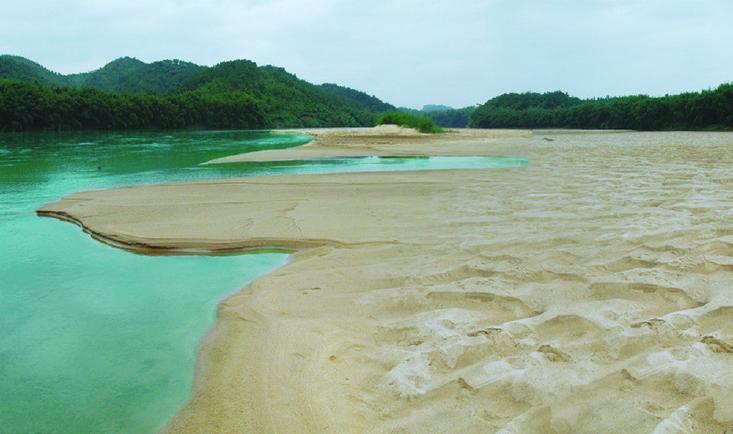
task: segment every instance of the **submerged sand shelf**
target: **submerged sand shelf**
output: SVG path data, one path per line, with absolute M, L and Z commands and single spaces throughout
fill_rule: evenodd
M 288 176 L 139 187 L 76 194 L 43 208 L 42 213 L 65 213 L 91 231 L 125 242 L 174 248 L 269 245 L 299 249 L 290 263 L 223 302 L 216 326 L 202 346 L 196 387 L 191 401 L 168 427 L 175 432 L 647 432 L 715 432 L 733 428 L 733 202 L 733 134 L 678 133 L 570 134 L 486 131 L 453 146 L 474 154 L 517 155 L 532 160 L 528 168 L 510 169 Z

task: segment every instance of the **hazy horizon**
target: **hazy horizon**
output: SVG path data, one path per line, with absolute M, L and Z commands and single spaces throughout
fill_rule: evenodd
M 283 67 L 303 79 L 316 83 L 330 82 L 365 91 L 395 105 L 419 108 L 428 103 L 462 107 L 481 103 L 501 93 L 562 90 L 579 97 L 597 97 L 636 94 L 662 95 L 710 88 L 733 80 L 733 60 L 727 54 L 727 45 L 733 35 L 733 5 L 720 0 L 682 1 L 585 1 L 525 2 L 465 0 L 460 2 L 416 1 L 369 5 L 337 0 L 166 1 L 109 1 L 102 4 L 86 0 L 71 0 L 62 5 L 50 0 L 8 0 L 0 20 L 0 53 L 24 56 L 62 74 L 92 71 L 119 57 L 128 56 L 147 62 L 174 58 L 210 66 L 225 60 L 243 59 Z

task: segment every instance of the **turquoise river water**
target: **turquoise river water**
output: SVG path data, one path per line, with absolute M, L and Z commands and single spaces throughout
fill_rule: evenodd
M 287 260 L 286 254 L 266 253 L 224 256 L 145 256 L 122 251 L 92 240 L 73 225 L 35 215 L 36 208 L 76 191 L 127 185 L 228 177 L 308 173 L 464 168 L 525 167 L 527 160 L 505 157 L 365 158 L 276 163 L 244 163 L 200 166 L 202 162 L 228 155 L 257 150 L 292 147 L 306 143 L 310 138 L 300 135 L 280 135 L 263 132 L 209 132 L 103 133 L 0 135 L 0 432 L 156 432 L 185 403 L 193 382 L 197 344 L 213 322 L 218 302 L 256 277 L 277 268 Z

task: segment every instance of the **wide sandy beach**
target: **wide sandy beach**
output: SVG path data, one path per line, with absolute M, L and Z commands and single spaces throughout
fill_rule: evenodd
M 733 426 L 733 134 L 462 130 L 434 136 L 389 129 L 314 131 L 316 142 L 294 149 L 247 154 L 215 161 L 278 160 L 367 155 L 486 155 L 526 157 L 531 161 L 527 168 L 282 176 L 137 187 L 78 193 L 42 208 L 39 213 L 77 222 L 99 239 L 122 248 L 147 252 L 237 251 L 262 247 L 294 249 L 292 261 L 223 301 L 215 326 L 201 345 L 197 381 L 190 401 L 167 427 L 172 432 L 604 432 L 723 432 Z

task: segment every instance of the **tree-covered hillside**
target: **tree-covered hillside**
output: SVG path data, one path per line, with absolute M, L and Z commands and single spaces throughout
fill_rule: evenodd
M 179 87 L 183 82 L 208 68 L 191 63 L 178 60 L 166 60 L 147 64 L 135 58 L 125 57 L 114 60 L 98 70 L 84 73 L 64 75 L 53 72 L 38 64 L 23 57 L 3 55 L 0 59 L 0 79 L 9 80 L 15 80 L 43 85 L 56 86 L 89 87 L 107 92 L 126 93 L 145 93 L 166 94 Z
M 490 106 L 500 108 L 516 110 L 524 110 L 532 108 L 551 109 L 571 107 L 582 102 L 579 98 L 570 96 L 566 93 L 559 91 L 542 93 L 529 92 L 520 94 L 518 93 L 506 93 L 491 99 L 483 106 Z
M 273 127 L 305 127 L 363 125 L 371 125 L 380 112 L 379 107 L 388 105 L 378 100 L 377 108 L 373 109 L 374 102 L 370 100 L 362 103 L 323 91 L 322 87 L 314 85 L 303 80 L 281 68 L 270 66 L 258 66 L 253 62 L 245 60 L 222 62 L 198 75 L 183 84 L 182 90 L 199 94 L 224 95 L 234 92 L 241 92 L 254 98 L 262 110 L 266 125 Z
M 357 91 L 334 85 L 317 86 L 300 79 L 281 68 L 257 65 L 247 60 L 224 62 L 210 68 L 179 61 L 164 61 L 147 64 L 131 57 L 119 59 L 94 72 L 65 76 L 51 72 L 39 65 L 21 58 L 0 59 L 0 131 L 87 129 L 171 128 L 258 128 L 372 126 L 379 115 L 393 106 Z
M 645 95 L 583 100 L 569 96 L 563 92 L 512 94 L 506 94 L 492 99 L 476 109 L 471 119 L 471 126 L 481 128 L 570 128 L 595 129 L 675 130 L 728 129 L 733 128 L 733 84 L 725 84 L 713 90 L 660 97 L 650 97 Z
M 135 58 L 125 57 L 116 60 L 95 71 L 71 76 L 79 86 L 93 88 L 107 92 L 122 93 L 143 93 L 166 94 L 178 88 L 186 81 L 208 68 L 179 60 L 167 60 L 150 63 L 145 63 Z
M 320 84 L 320 89 L 333 98 L 348 106 L 364 120 L 364 123 L 373 123 L 380 113 L 391 111 L 396 109 L 393 105 L 386 103 L 374 96 L 348 87 L 341 86 L 331 83 Z
M 54 85 L 59 86 L 72 84 L 69 78 L 60 74 L 52 72 L 41 65 L 23 57 L 8 55 L 0 55 L 0 79 L 9 80 L 14 80 L 45 85 Z

